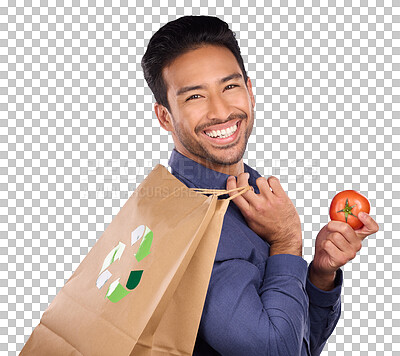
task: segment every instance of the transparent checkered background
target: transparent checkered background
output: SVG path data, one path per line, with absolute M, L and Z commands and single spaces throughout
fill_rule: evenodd
M 366 239 L 357 257 L 344 267 L 343 308 L 342 316 L 322 355 L 400 355 L 400 245 L 399 241 L 400 185 L 400 1 L 248 1 L 148 1 L 108 0 L 25 1 L 1 0 L 0 5 L 0 245 L 0 355 L 17 355 L 47 307 L 131 194 L 157 163 L 167 166 L 173 143 L 171 136 L 161 129 L 153 111 L 153 96 L 144 80 L 140 62 L 150 37 L 163 24 L 184 15 L 215 15 L 228 22 L 237 36 L 256 97 L 256 120 L 244 161 L 266 176 L 276 175 L 297 207 L 303 224 L 305 260 L 311 262 L 316 234 L 328 221 L 328 205 L 337 191 L 354 188 L 369 197 L 372 207 L 371 214 L 380 225 L 380 232 Z

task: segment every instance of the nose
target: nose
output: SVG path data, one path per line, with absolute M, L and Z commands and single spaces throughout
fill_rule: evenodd
M 211 120 L 213 119 L 217 119 L 224 120 L 229 117 L 229 116 L 232 112 L 232 108 L 230 104 L 220 95 L 216 94 L 209 96 L 207 112 L 207 118 Z

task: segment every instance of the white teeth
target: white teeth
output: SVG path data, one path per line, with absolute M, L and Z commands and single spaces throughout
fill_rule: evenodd
M 237 126 L 236 124 L 231 127 L 227 129 L 219 130 L 215 131 L 215 130 L 205 133 L 210 137 L 216 138 L 214 137 L 225 138 L 230 136 L 237 130 Z

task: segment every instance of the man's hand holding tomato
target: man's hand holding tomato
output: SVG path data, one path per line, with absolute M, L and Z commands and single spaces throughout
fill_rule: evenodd
M 270 255 L 279 254 L 287 254 L 302 255 L 302 236 L 300 218 L 293 204 L 281 186 L 279 180 L 275 177 L 264 178 L 260 177 L 256 181 L 260 194 L 248 191 L 232 200 L 237 205 L 250 228 L 270 244 Z M 341 221 L 331 221 L 321 229 L 316 238 L 315 253 L 309 276 L 311 282 L 317 287 L 324 290 L 329 290 L 333 288 L 337 270 L 355 257 L 357 252 L 361 249 L 362 240 L 367 236 L 377 232 L 379 228 L 378 224 L 367 214 L 360 213 L 358 217 L 364 225 L 355 231 L 348 223 Z M 228 178 L 226 188 L 228 190 L 248 185 L 248 173 L 240 173 L 237 179 L 232 176 Z
M 330 211 L 331 221 L 321 229 L 317 236 L 316 242 L 314 259 L 310 271 L 309 277 L 311 282 L 322 290 L 331 290 L 334 286 L 334 280 L 338 269 L 354 258 L 362 246 L 362 241 L 368 236 L 379 231 L 379 226 L 368 213 L 370 209 L 370 205 L 367 199 L 357 192 L 348 190 L 338 193 L 332 201 Z M 355 201 L 358 204 L 352 205 Z M 351 201 L 350 205 L 347 200 Z

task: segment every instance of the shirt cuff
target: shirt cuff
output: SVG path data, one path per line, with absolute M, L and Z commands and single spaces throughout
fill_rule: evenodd
M 306 261 L 302 257 L 294 255 L 288 254 L 279 254 L 268 257 L 266 265 L 265 277 L 282 275 L 291 276 L 295 277 L 300 280 L 303 285 L 305 285 L 307 277 L 308 270 Z
M 341 269 L 338 269 L 336 272 L 335 282 L 334 280 L 335 286 L 333 290 L 327 291 L 322 290 L 313 285 L 309 279 L 307 273 L 306 289 L 309 299 L 310 303 L 316 305 L 320 307 L 329 307 L 335 305 L 340 298 L 343 281 L 343 273 Z M 311 263 L 308 269 L 310 269 Z

